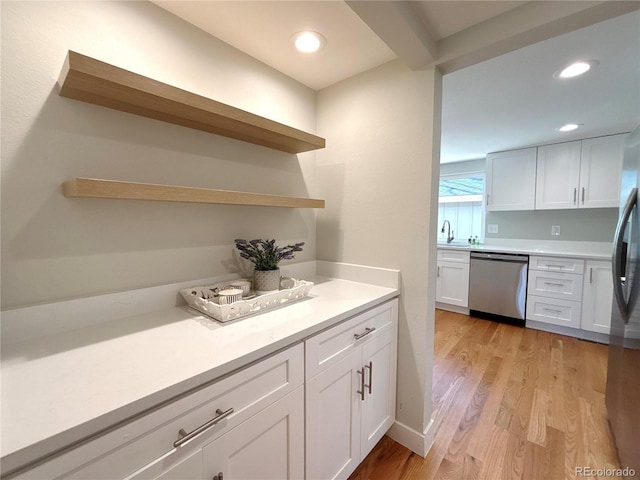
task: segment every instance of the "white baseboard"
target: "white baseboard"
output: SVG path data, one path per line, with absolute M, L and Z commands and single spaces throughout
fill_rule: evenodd
M 428 453 L 434 441 L 434 433 L 432 428 L 433 424 L 433 420 L 430 421 L 423 433 L 418 432 L 396 420 L 390 429 L 387 433 L 392 439 L 424 458 Z
M 526 320 L 525 326 L 528 328 L 574 337 L 581 339 L 604 344 L 609 344 L 609 336 L 601 333 L 566 327 L 561 325 L 555 325 L 532 320 Z
M 449 304 L 438 302 L 437 301 L 435 305 L 437 309 L 439 309 L 467 315 L 471 314 L 469 308 L 457 306 Z

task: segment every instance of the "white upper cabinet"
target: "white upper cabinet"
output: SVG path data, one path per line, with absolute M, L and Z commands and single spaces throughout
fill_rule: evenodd
M 619 199 L 620 180 L 621 176 L 625 134 L 621 134 L 590 139 L 582 141 L 582 149 L 580 183 L 580 206 L 586 208 L 618 207 Z
M 536 147 L 488 154 L 486 160 L 486 211 L 523 210 L 533 210 L 535 205 L 536 169 Z
M 585 140 L 538 147 L 535 210 L 549 209 L 592 208 L 618 207 L 619 185 L 622 167 L 623 143 L 625 134 L 594 138 Z
M 537 161 L 535 209 L 558 209 L 577 208 L 579 197 L 580 165 L 581 157 L 581 141 L 565 143 L 538 147 Z

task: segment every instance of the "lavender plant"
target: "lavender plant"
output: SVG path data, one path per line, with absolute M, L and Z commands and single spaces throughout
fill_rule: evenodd
M 277 269 L 280 261 L 285 260 L 294 259 L 294 252 L 299 252 L 303 250 L 304 242 L 297 243 L 293 245 L 289 245 L 282 247 L 277 247 L 275 239 L 268 240 L 256 239 L 248 241 L 243 239 L 235 239 L 235 246 L 240 252 L 241 257 L 248 260 L 254 264 L 255 270 L 264 271 Z

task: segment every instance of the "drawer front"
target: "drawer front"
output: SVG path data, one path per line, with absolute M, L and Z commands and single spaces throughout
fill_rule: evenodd
M 91 480 L 125 478 L 163 455 L 163 466 L 167 468 L 184 460 L 185 455 L 225 433 L 304 383 L 303 347 L 301 343 L 284 351 L 274 355 L 131 422 L 25 473 L 18 478 L 40 478 L 93 479 Z M 173 443 L 181 437 L 179 431 L 191 432 L 220 415 L 217 411 L 225 412 L 233 407 L 233 412 L 182 446 L 174 448 Z
M 526 319 L 573 328 L 580 328 L 581 308 L 581 303 L 577 302 L 529 295 L 527 299 Z
M 528 286 L 527 290 L 529 295 L 533 295 L 581 302 L 582 297 L 583 277 L 579 275 L 563 273 L 549 272 L 530 270 L 528 280 Z
M 312 378 L 329 367 L 336 364 L 364 342 L 379 335 L 385 326 L 390 325 L 397 321 L 397 310 L 398 300 L 394 299 L 320 333 L 305 341 L 306 373 L 306 379 Z
M 459 263 L 463 263 L 470 264 L 470 252 L 450 249 L 437 249 L 437 261 L 443 261 Z
M 584 260 L 580 259 L 557 257 L 552 257 L 530 256 L 529 263 L 529 270 L 539 270 L 556 272 L 578 274 L 584 274 Z

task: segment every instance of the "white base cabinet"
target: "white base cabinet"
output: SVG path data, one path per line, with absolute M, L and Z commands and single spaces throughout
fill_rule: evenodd
M 304 389 L 300 386 L 297 390 L 277 402 L 221 437 L 204 447 L 203 451 L 204 469 L 204 479 L 233 480 L 291 480 L 304 478 Z
M 470 256 L 470 251 L 464 251 L 445 249 L 438 249 L 436 288 L 436 302 L 468 308 L 469 280 Z
M 567 258 L 530 256 L 528 277 L 527 296 L 526 319 L 549 324 L 576 329 L 580 328 L 582 303 L 584 260 Z
M 397 300 L 393 300 L 307 340 L 306 349 L 307 378 L 306 383 L 306 479 L 311 480 L 346 479 L 395 421 L 396 366 L 397 350 Z
M 605 334 L 609 334 L 612 309 L 613 286 L 612 271 L 612 267 L 610 262 L 602 261 L 587 261 L 586 265 L 583 298 L 583 312 L 581 322 L 581 329 Z
M 29 479 L 54 478 L 58 479 L 193 480 L 276 480 L 346 478 L 387 431 L 395 420 L 396 368 L 398 301 L 394 299 L 382 304 L 276 353 L 129 422 L 77 447 L 10 478 Z

